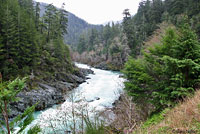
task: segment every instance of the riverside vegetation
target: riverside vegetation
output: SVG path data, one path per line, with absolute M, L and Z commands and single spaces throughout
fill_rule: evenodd
M 69 47 L 63 42 L 63 35 L 67 33 L 67 26 L 68 22 L 67 13 L 64 9 L 65 4 L 64 3 L 60 9 L 56 8 L 51 4 L 45 6 L 46 10 L 43 16 L 40 16 L 40 3 L 37 3 L 31 0 L 0 0 L 0 11 L 0 71 L 1 86 L 0 105 L 1 133 L 12 133 L 15 126 L 19 126 L 21 129 L 17 132 L 20 133 L 30 124 L 33 119 L 32 112 L 33 114 L 34 109 L 41 110 L 64 101 L 64 95 L 67 91 L 71 90 L 79 84 L 85 81 L 87 74 L 93 72 L 90 70 L 77 69 L 71 61 Z M 30 133 L 36 133 L 41 130 L 36 126 L 33 131 L 30 128 Z M 24 83 L 23 77 L 26 77 L 26 86 Z M 26 110 L 30 105 L 30 109 Z M 18 79 L 14 78 L 18 77 Z
M 126 63 L 123 72 L 128 81 L 125 84 L 125 89 L 129 95 L 133 97 L 134 102 L 145 112 L 147 113 L 146 119 L 148 119 L 143 125 L 138 126 L 134 133 L 199 133 L 199 115 L 194 112 L 198 106 L 188 105 L 195 101 L 197 104 L 199 100 L 195 97 L 198 96 L 200 65 L 199 61 L 200 59 L 199 55 L 200 47 L 199 36 L 200 38 L 199 29 L 199 13 L 200 1 L 177 0 L 173 1 L 169 0 L 161 1 L 158 0 L 152 1 L 147 0 L 140 3 L 140 6 L 137 13 L 134 17 L 125 19 L 126 26 L 130 28 L 126 31 L 131 30 L 130 26 L 138 21 L 138 16 L 140 19 L 141 28 L 140 37 L 142 38 L 134 38 L 134 34 L 126 33 L 128 37 L 133 49 L 131 52 L 132 57 Z M 185 106 L 186 112 L 180 112 Z M 192 95 L 195 93 L 196 95 L 193 99 Z M 161 26 L 167 23 L 166 27 Z M 146 106 L 151 106 L 150 109 Z M 135 42 L 133 46 L 132 41 Z M 160 28 L 160 30 L 154 30 Z M 189 100 L 185 100 L 186 97 Z
M 184 101 L 187 96 L 190 96 L 198 90 L 199 86 L 199 79 L 200 67 L 199 58 L 200 45 L 199 41 L 200 35 L 199 30 L 200 23 L 199 19 L 200 7 L 200 1 L 190 0 L 143 0 L 139 5 L 138 13 L 133 16 L 131 16 L 128 9 L 124 10 L 124 19 L 121 26 L 123 30 L 117 30 L 122 34 L 115 35 L 112 29 L 115 29 L 118 24 L 109 24 L 104 27 L 103 32 L 92 31 L 88 34 L 81 37 L 77 50 L 82 55 L 83 59 L 75 57 L 75 59 L 88 62 L 98 67 L 107 69 L 110 64 L 119 67 L 118 69 L 123 68 L 124 77 L 128 80 L 125 84 L 125 89 L 129 95 L 133 97 L 133 102 L 142 110 L 140 114 L 146 115 L 147 122 L 136 132 L 145 133 L 170 133 L 182 131 L 185 132 L 191 131 L 198 133 L 199 131 L 198 126 L 199 120 L 194 119 L 199 115 L 191 114 L 192 121 L 187 118 L 182 117 L 180 124 L 173 127 L 171 124 L 175 123 L 174 120 L 168 120 L 168 126 L 163 126 L 155 131 L 149 127 L 160 127 L 157 124 L 164 120 L 167 112 L 166 108 L 169 109 L 175 107 L 180 102 Z M 126 49 L 122 49 L 124 44 L 127 48 L 125 60 L 117 59 L 117 63 L 121 63 L 120 67 L 116 65 L 113 59 L 108 56 L 113 57 L 118 53 L 122 55 Z M 131 127 L 129 123 L 124 129 L 134 130 L 132 129 L 136 126 L 134 122 Z M 191 122 L 190 126 L 194 129 L 188 129 L 184 123 Z M 117 130 L 118 133 L 123 133 L 123 128 Z M 91 60 L 95 57 L 96 64 Z M 104 34 L 109 30 L 111 34 Z M 94 41 L 90 40 L 92 39 L 97 39 Z M 116 70 L 111 67 L 110 69 Z M 95 48 L 92 51 L 91 48 Z M 139 124 L 139 120 L 136 124 Z M 181 128 L 175 128 L 176 126 Z M 117 51 L 112 51 L 113 49 Z
M 124 76 L 127 80 L 125 83 L 125 90 L 133 100 L 130 104 L 131 108 L 133 101 L 137 112 L 146 116 L 136 121 L 134 116 L 130 116 L 128 124 L 123 124 L 123 128 L 116 128 L 100 126 L 89 124 L 86 133 L 152 133 L 200 133 L 199 126 L 200 122 L 199 117 L 199 106 L 200 58 L 200 0 L 142 0 L 139 5 L 138 11 L 133 17 L 126 8 L 123 13 L 125 15 L 122 24 L 109 24 L 99 29 L 92 29 L 80 36 L 79 42 L 77 45 L 77 52 L 73 52 L 72 56 L 74 60 L 84 62 L 100 68 L 107 69 L 118 70 L 123 69 Z M 31 92 L 40 87 L 47 89 L 54 89 L 50 97 L 57 95 L 56 99 L 60 98 L 59 102 L 63 99 L 59 93 L 66 91 L 61 90 L 69 87 L 69 83 L 80 83 L 84 82 L 84 77 L 88 72 L 75 68 L 71 60 L 68 46 L 63 43 L 63 36 L 67 31 L 67 13 L 64 9 L 64 3 L 60 9 L 55 8 L 52 4 L 46 6 L 45 14 L 40 17 L 40 12 L 39 3 L 35 3 L 31 0 L 1 0 L 0 9 L 0 73 L 1 79 L 0 112 L 6 122 L 0 122 L 2 125 L 2 132 L 9 133 L 13 128 L 12 121 L 9 129 L 7 105 L 12 101 L 16 101 L 15 97 L 18 93 L 22 96 L 26 92 Z M 43 102 L 32 107 L 26 112 L 24 108 L 25 113 L 13 120 L 18 124 L 20 120 L 22 131 L 32 120 L 31 114 L 34 108 L 43 109 L 47 107 L 46 100 L 42 100 Z M 21 78 L 27 76 L 25 91 L 19 93 L 22 90 L 24 81 L 19 79 L 14 80 L 17 76 Z M 34 133 L 40 132 L 40 128 L 36 126 L 29 132 Z M 32 100 L 25 106 L 34 105 L 38 100 Z M 2 81 L 15 80 L 12 82 L 4 82 Z M 168 28 L 162 26 L 165 22 Z M 64 83 L 60 87 L 59 81 Z M 52 82 L 50 86 L 45 83 Z M 50 106 L 56 103 L 52 103 L 47 105 Z M 160 30 L 165 32 L 156 32 Z M 56 90 L 56 86 L 60 90 Z M 129 106 L 126 110 L 130 110 Z

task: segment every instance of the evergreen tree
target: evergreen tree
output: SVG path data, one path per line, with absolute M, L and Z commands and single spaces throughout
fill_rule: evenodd
M 180 30 L 175 33 L 174 30 L 169 30 L 164 37 L 161 45 L 156 45 L 155 48 L 150 49 L 150 52 L 145 54 L 144 59 L 131 59 L 126 63 L 124 73 L 129 82 L 125 82 L 125 88 L 134 98 L 138 102 L 146 101 L 147 102 L 151 102 L 156 108 L 156 110 L 160 110 L 165 107 L 172 106 L 181 99 L 186 96 L 193 92 L 200 81 L 199 77 L 200 71 L 200 44 L 194 32 L 190 29 L 188 24 L 184 24 Z
M 44 17 L 40 17 L 39 3 L 34 4 L 32 0 L 7 0 L 1 2 L 0 7 L 0 18 L 1 16 L 0 25 L 0 71 L 2 74 L 4 80 L 12 79 L 18 76 L 25 76 L 30 74 L 30 73 L 41 69 L 39 65 L 42 61 L 43 57 L 40 55 L 44 50 L 50 54 L 50 59 L 56 59 L 62 63 L 67 60 L 69 64 L 69 68 L 71 68 L 70 60 L 68 56 L 69 54 L 67 47 L 64 47 L 63 39 L 63 35 L 67 32 L 67 13 L 64 9 L 64 3 L 60 10 L 57 9 L 51 4 L 46 7 L 46 11 Z M 53 54 L 52 45 L 56 53 Z M 65 52 L 68 52 L 67 54 L 64 54 L 64 50 L 61 49 L 65 49 Z M 52 57 L 56 54 L 56 58 Z M 61 54 L 58 52 L 62 50 Z M 64 58 L 65 57 L 68 59 L 61 59 Z M 57 60 L 50 60 L 53 61 Z
M 17 64 L 18 66 L 18 59 L 17 61 L 18 55 L 19 40 L 18 21 L 18 13 L 19 7 L 15 5 L 17 5 L 17 1 L 11 1 L 10 0 L 2 2 L 1 6 L 3 6 L 0 8 L 4 9 L 2 12 L 3 15 L 1 21 L 1 27 L 2 25 L 1 33 L 1 37 L 0 44 L 2 44 L 1 49 L 0 56 L 1 54 L 1 65 L 0 72 L 2 72 L 4 77 L 5 75 L 6 77 L 10 74 L 12 75 L 16 75 L 18 69 Z
M 85 51 L 87 50 L 86 41 L 85 36 L 83 35 L 81 35 L 79 39 L 79 44 L 78 42 L 77 50 L 80 54 Z
M 131 13 L 130 15 L 129 9 L 125 9 L 123 12 L 124 18 L 124 20 L 127 20 L 131 18 Z
M 153 0 L 151 12 L 151 15 L 152 13 L 151 18 L 152 22 L 155 22 L 157 25 L 157 23 L 161 23 L 161 18 L 164 11 L 163 3 L 162 0 Z
M 51 4 L 47 5 L 46 8 L 44 17 L 44 21 L 47 25 L 47 42 L 49 42 L 53 34 L 53 29 L 54 31 L 53 26 L 53 22 L 55 19 L 55 14 L 56 8 Z
M 63 34 L 67 34 L 67 30 L 68 22 L 67 14 L 68 12 L 64 9 L 65 7 L 65 3 L 63 3 L 61 9 L 59 11 L 59 16 L 60 14 L 59 19 L 60 17 L 59 23 L 62 37 L 63 36 L 65 35 Z
M 97 45 L 98 33 L 96 29 L 91 29 L 91 32 L 89 36 L 88 44 L 89 48 L 88 46 L 89 50 L 93 50 L 95 45 Z
M 37 2 L 35 8 L 35 26 L 37 30 L 38 31 L 39 31 L 40 17 L 40 4 L 41 3 Z
M 131 50 L 131 54 L 134 58 L 136 55 L 136 50 L 137 52 L 136 47 L 138 44 L 138 38 L 135 36 L 137 36 L 136 33 L 136 28 L 132 19 L 130 18 L 125 18 L 123 21 L 123 31 L 125 34 L 127 38 L 128 45 Z

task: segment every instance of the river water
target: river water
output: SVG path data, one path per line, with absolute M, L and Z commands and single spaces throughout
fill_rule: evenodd
M 97 112 L 103 111 L 108 108 L 111 108 L 114 101 L 118 99 L 120 95 L 120 94 L 123 90 L 123 78 L 120 78 L 120 73 L 118 72 L 107 71 L 93 68 L 90 68 L 89 66 L 82 64 L 75 64 L 80 68 L 89 68 L 93 70 L 95 74 L 92 74 L 88 75 L 89 79 L 71 92 L 67 97 L 66 95 L 66 100 L 63 104 L 59 105 L 56 105 L 51 108 L 47 109 L 43 111 L 35 112 L 34 115 L 35 119 L 33 122 L 27 129 L 36 124 L 40 125 L 40 126 L 45 134 L 54 133 L 63 134 L 61 133 L 66 133 L 66 130 L 71 131 L 71 129 L 80 129 L 83 115 L 87 114 L 89 116 L 95 115 Z

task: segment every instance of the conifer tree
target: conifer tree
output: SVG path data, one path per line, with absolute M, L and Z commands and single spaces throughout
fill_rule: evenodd
M 77 50 L 80 54 L 85 51 L 87 50 L 86 41 L 85 36 L 83 35 L 81 35 L 79 39 L 79 44 L 78 42 Z
M 125 82 L 125 88 L 134 98 L 138 102 L 146 101 L 147 102 L 151 102 L 156 108 L 156 110 L 161 110 L 166 107 L 174 106 L 174 104 L 194 91 L 200 81 L 199 74 L 200 76 L 200 44 L 198 40 L 197 36 L 191 29 L 187 23 L 184 23 L 177 33 L 173 30 L 168 30 L 166 34 L 163 39 L 162 44 L 157 45 L 153 48 L 149 50 L 151 52 L 145 54 L 144 59 L 131 59 L 126 63 L 124 72 L 126 77 L 129 81 Z
M 47 42 L 49 42 L 51 37 L 52 31 L 52 26 L 54 18 L 54 14 L 55 8 L 52 4 L 50 4 L 46 6 L 45 15 L 44 16 L 44 20 L 47 25 Z
M 35 8 L 35 26 L 37 30 L 38 32 L 39 30 L 40 16 L 40 4 L 41 3 L 37 2 Z
M 67 13 L 68 13 L 65 9 L 65 3 L 63 3 L 61 9 L 59 11 L 59 16 L 60 14 L 59 18 L 59 22 L 61 34 L 62 37 L 64 34 L 67 34 L 67 30 L 68 22 Z
M 19 7 L 15 5 L 17 5 L 17 1 L 15 0 L 14 1 L 8 0 L 9 1 L 4 1 L 1 6 L 2 6 L 3 9 L 2 14 L 3 14 L 1 22 L 2 27 L 1 32 L 1 37 L 0 44 L 2 44 L 1 51 L 1 68 L 0 72 L 2 72 L 4 76 L 8 76 L 9 72 L 12 75 L 16 75 L 18 69 L 17 64 L 18 66 L 18 59 L 17 61 L 18 56 L 19 38 L 19 33 L 18 28 L 19 30 L 18 19 L 18 13 Z

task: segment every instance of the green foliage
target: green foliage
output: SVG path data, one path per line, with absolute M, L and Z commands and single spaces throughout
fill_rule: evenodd
M 200 1 L 192 0 L 164 0 L 166 1 L 158 0 L 144 0 L 139 3 L 139 7 L 137 12 L 134 16 L 130 17 L 124 17 L 123 23 L 123 30 L 127 38 L 128 46 L 130 47 L 131 51 L 131 56 L 135 57 L 136 56 L 140 54 L 140 52 L 143 41 L 147 40 L 149 36 L 151 36 L 156 29 L 158 28 L 157 25 L 163 21 L 171 22 L 176 25 L 179 25 L 180 17 L 182 15 L 188 15 L 190 20 L 191 20 L 191 24 L 195 30 L 199 31 L 198 28 L 200 24 L 199 19 L 197 19 L 199 15 L 200 9 Z M 130 14 L 127 9 L 125 10 L 127 10 L 125 16 L 127 13 Z M 200 35 L 199 33 L 198 31 L 198 35 Z
M 71 62 L 70 56 L 69 49 L 63 42 L 63 35 L 67 33 L 67 24 L 68 20 L 67 17 L 67 13 L 64 9 L 65 4 L 62 5 L 61 9 L 57 9 L 51 4 L 46 7 L 46 11 L 43 17 L 40 17 L 40 3 L 33 4 L 35 3 L 31 0 L 7 0 L 1 2 L 0 7 L 0 18 L 1 16 L 0 25 L 0 72 L 5 80 L 13 79 L 19 76 L 25 77 L 31 73 L 38 74 L 45 70 L 49 71 L 54 70 L 54 67 L 49 67 L 48 63 L 52 64 L 52 65 L 56 64 L 56 68 L 61 69 L 64 71 L 70 72 L 72 67 Z M 43 53 L 48 53 L 48 57 L 44 57 Z
M 83 35 L 81 35 L 79 39 L 79 44 L 78 42 L 77 50 L 80 54 L 85 51 L 87 50 L 86 41 L 85 36 Z
M 36 125 L 37 126 L 33 126 L 35 127 L 29 129 L 27 133 L 28 134 L 36 134 L 40 132 L 41 132 L 41 128 L 40 127 Z
M 153 84 L 154 80 L 150 75 L 145 72 L 145 65 L 144 61 L 139 59 L 137 60 L 135 60 L 131 58 L 130 57 L 128 61 L 125 65 L 125 70 L 123 72 L 128 80 L 129 81 L 125 82 L 125 89 L 128 91 L 129 95 L 134 96 L 134 99 L 138 102 L 142 101 L 139 99 L 147 99 L 149 98 L 149 94 L 146 93 L 146 94 L 142 92 L 145 92 L 149 90 L 151 90 L 151 85 Z M 149 87 L 145 86 L 148 85 Z M 141 95 L 140 93 L 141 91 Z
M 131 59 L 126 63 L 125 68 L 123 72 L 128 80 L 125 84 L 125 88 L 129 93 L 130 95 L 134 96 L 135 101 L 139 103 L 144 101 L 152 103 L 156 108 L 156 110 L 160 110 L 166 107 L 173 106 L 181 99 L 186 96 L 193 92 L 198 85 L 200 81 L 199 77 L 200 71 L 200 44 L 198 41 L 197 36 L 191 29 L 188 24 L 184 24 L 177 32 L 171 29 L 168 30 L 163 38 L 162 44 L 157 45 L 149 50 L 149 53 L 145 53 L 144 59 Z
M 116 45 L 114 45 L 110 47 L 110 54 L 112 55 L 116 53 L 120 53 L 122 51 L 120 47 Z
M 162 14 L 164 13 L 163 2 L 162 0 L 157 0 L 149 1 L 151 0 L 147 0 L 140 2 L 137 14 L 132 17 L 131 17 L 128 18 L 124 17 L 123 24 L 123 31 L 125 34 L 127 38 L 128 45 L 131 50 L 131 56 L 135 57 L 136 56 L 140 54 L 140 50 L 143 42 L 144 41 L 148 38 L 147 37 L 151 36 L 153 32 L 157 27 L 157 24 L 161 22 Z
M 15 126 L 21 127 L 20 128 L 20 130 L 19 128 L 18 133 L 23 133 L 23 132 L 27 127 L 27 126 L 31 124 L 34 119 L 33 114 L 33 113 L 35 110 L 35 108 L 37 104 L 33 105 L 32 107 L 28 107 L 24 112 L 23 114 L 19 115 L 13 119 L 10 123 L 10 127 L 13 128 L 10 130 L 13 130 Z M 27 131 L 36 132 L 33 134 L 36 134 L 40 132 L 41 131 L 40 127 L 36 125 L 37 126 L 34 126 Z
M 84 118 L 85 124 L 86 122 L 85 134 L 105 134 L 105 127 L 102 122 L 101 122 L 97 119 L 96 118 L 94 122 L 92 121 L 88 118 Z
M 0 122 L 0 126 L 3 128 L 6 127 L 6 130 L 3 129 L 2 131 L 0 128 L 0 132 L 5 133 L 7 132 L 9 134 L 14 131 L 14 127 L 18 126 L 20 127 L 20 131 L 19 129 L 18 133 L 22 133 L 25 128 L 34 120 L 33 115 L 32 115 L 35 109 L 36 104 L 31 107 L 27 108 L 23 114 L 16 117 L 11 121 L 10 122 L 8 121 L 9 117 L 9 104 L 13 102 L 17 102 L 19 98 L 16 97 L 17 94 L 24 88 L 25 84 L 25 78 L 21 80 L 21 79 L 18 78 L 13 81 L 3 83 L 2 81 L 0 84 L 0 118 L 2 117 L 4 118 L 4 122 Z M 39 131 L 39 128 L 38 129 Z
M 174 16 L 178 14 L 185 13 L 190 16 L 192 16 L 198 14 L 200 9 L 199 10 L 200 4 L 200 2 L 195 0 L 189 0 L 191 1 L 185 0 L 175 0 L 177 1 L 169 0 L 165 0 L 166 10 L 173 16 Z
M 111 51 L 112 55 L 114 53 L 122 52 L 121 51 L 118 47 L 119 46 L 114 46 L 113 48 L 112 44 L 116 41 L 113 40 L 116 38 L 121 38 L 122 36 L 122 29 L 120 25 L 121 24 L 116 24 L 112 23 L 112 25 L 109 23 L 100 30 L 92 29 L 87 32 L 82 34 L 79 39 L 79 42 L 76 49 L 80 54 L 84 52 L 91 51 L 93 51 L 92 50 L 97 52 L 97 48 L 99 50 L 98 55 L 105 54 L 108 56 L 108 55 Z
M 129 47 L 131 50 L 131 55 L 134 57 L 136 54 L 136 50 L 137 52 L 136 48 L 138 46 L 139 42 L 139 41 L 136 34 L 136 27 L 133 25 L 135 25 L 133 21 L 133 19 L 129 18 L 125 18 L 123 21 L 123 31 L 125 34 L 127 38 L 127 43 Z
M 17 101 L 17 98 L 15 96 L 24 88 L 25 84 L 24 85 L 25 79 L 25 78 L 21 80 L 18 78 L 14 80 L 14 81 L 2 83 L 1 81 L 0 86 L 0 100 L 1 102 L 0 103 L 2 107 L 4 101 L 7 101 L 8 103 L 12 102 Z
M 156 114 L 154 114 L 148 119 L 146 120 L 148 121 L 145 121 L 142 127 L 144 129 L 150 127 L 151 125 L 155 125 L 159 123 L 163 120 L 164 120 L 166 113 L 171 109 L 166 108 L 168 109 L 163 110 L 163 111 Z
M 139 132 L 137 131 L 139 130 L 134 131 L 133 134 L 136 134 L 142 131 L 142 133 L 148 133 L 148 129 L 152 127 L 150 126 L 155 126 L 160 123 L 165 119 L 166 115 L 170 110 L 171 109 L 167 108 L 162 111 L 157 113 L 152 114 L 141 126 Z M 171 128 L 167 126 L 163 127 L 161 127 L 157 130 L 153 130 L 153 133 L 157 134 L 161 134 L 168 133 Z
M 36 33 L 33 20 L 33 16 L 30 14 L 24 12 L 26 10 L 20 7 L 17 0 L 6 0 L 8 1 L 3 1 L 1 5 L 0 4 L 2 10 L 1 14 L 2 18 L 0 21 L 1 28 L 0 31 L 1 40 L 0 41 L 2 45 L 0 55 L 2 55 L 0 69 L 0 73 L 1 71 L 4 79 L 8 79 L 16 76 L 20 71 L 23 75 L 23 69 L 30 66 L 34 67 L 36 65 L 35 62 L 37 60 L 38 56 L 38 44 L 34 41 L 37 40 Z M 26 8 L 29 12 L 30 13 L 32 10 L 32 8 Z M 30 71 L 30 69 L 25 69 L 27 70 Z M 31 1 L 29 1 L 30 3 L 31 5 Z

